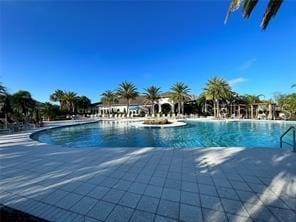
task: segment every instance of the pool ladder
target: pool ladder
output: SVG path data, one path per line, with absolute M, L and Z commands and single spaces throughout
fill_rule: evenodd
M 293 126 L 292 126 L 282 134 L 280 138 L 280 147 L 283 148 L 283 143 L 284 143 L 293 147 L 293 152 L 296 152 L 296 128 Z M 283 139 L 291 130 L 293 133 L 293 144 L 291 144 L 285 141 L 283 141 Z

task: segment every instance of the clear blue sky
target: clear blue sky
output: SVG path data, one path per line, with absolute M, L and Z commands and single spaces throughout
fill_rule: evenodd
M 276 17 L 271 22 L 267 30 L 262 32 L 259 25 L 267 2 L 262 0 L 248 21 L 242 20 L 240 10 L 232 14 L 227 25 L 223 24 L 229 1 L 153 2 L 134 1 L 126 2 L 112 2 L 42 1 L 29 2 L 13 1 L 1 1 L 0 22 L 0 80 L 12 93 L 20 89 L 30 90 L 33 97 L 42 101 L 48 100 L 50 94 L 56 89 L 72 90 L 81 95 L 86 95 L 94 102 L 98 100 L 102 92 L 107 89 L 116 89 L 119 83 L 124 80 L 133 81 L 140 90 L 152 84 L 162 87 L 162 91 L 167 91 L 174 82 L 182 81 L 189 85 L 194 93 L 200 93 L 207 80 L 216 75 L 231 81 L 234 89 L 241 93 L 265 94 L 268 98 L 275 92 L 292 92 L 291 84 L 296 82 L 296 1 L 285 1 Z

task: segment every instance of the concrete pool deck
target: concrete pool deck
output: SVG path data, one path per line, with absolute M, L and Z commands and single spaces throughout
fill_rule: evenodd
M 29 139 L 30 131 L 21 133 L 0 136 L 0 203 L 13 208 L 50 221 L 195 221 L 296 221 L 296 154 L 291 152 L 278 149 L 258 148 L 251 149 L 237 148 L 216 148 L 196 149 L 116 148 L 101 149 L 83 148 L 78 149 L 44 144 Z

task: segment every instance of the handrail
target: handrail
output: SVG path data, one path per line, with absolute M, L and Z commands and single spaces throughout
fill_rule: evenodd
M 282 134 L 280 138 L 280 148 L 283 148 L 283 143 L 287 144 L 293 147 L 293 152 L 296 152 L 296 128 L 293 126 L 292 126 Z M 283 140 L 284 136 L 289 132 L 291 132 L 289 131 L 293 130 L 293 144 L 288 143 L 284 141 Z

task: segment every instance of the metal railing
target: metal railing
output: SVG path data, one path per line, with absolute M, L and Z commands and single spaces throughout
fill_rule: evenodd
M 293 152 L 296 152 L 296 128 L 293 126 L 292 126 L 282 134 L 280 138 L 280 147 L 283 148 L 283 145 L 284 143 L 293 147 Z M 283 141 L 283 139 L 291 130 L 293 133 L 293 144 L 289 143 L 285 141 Z

